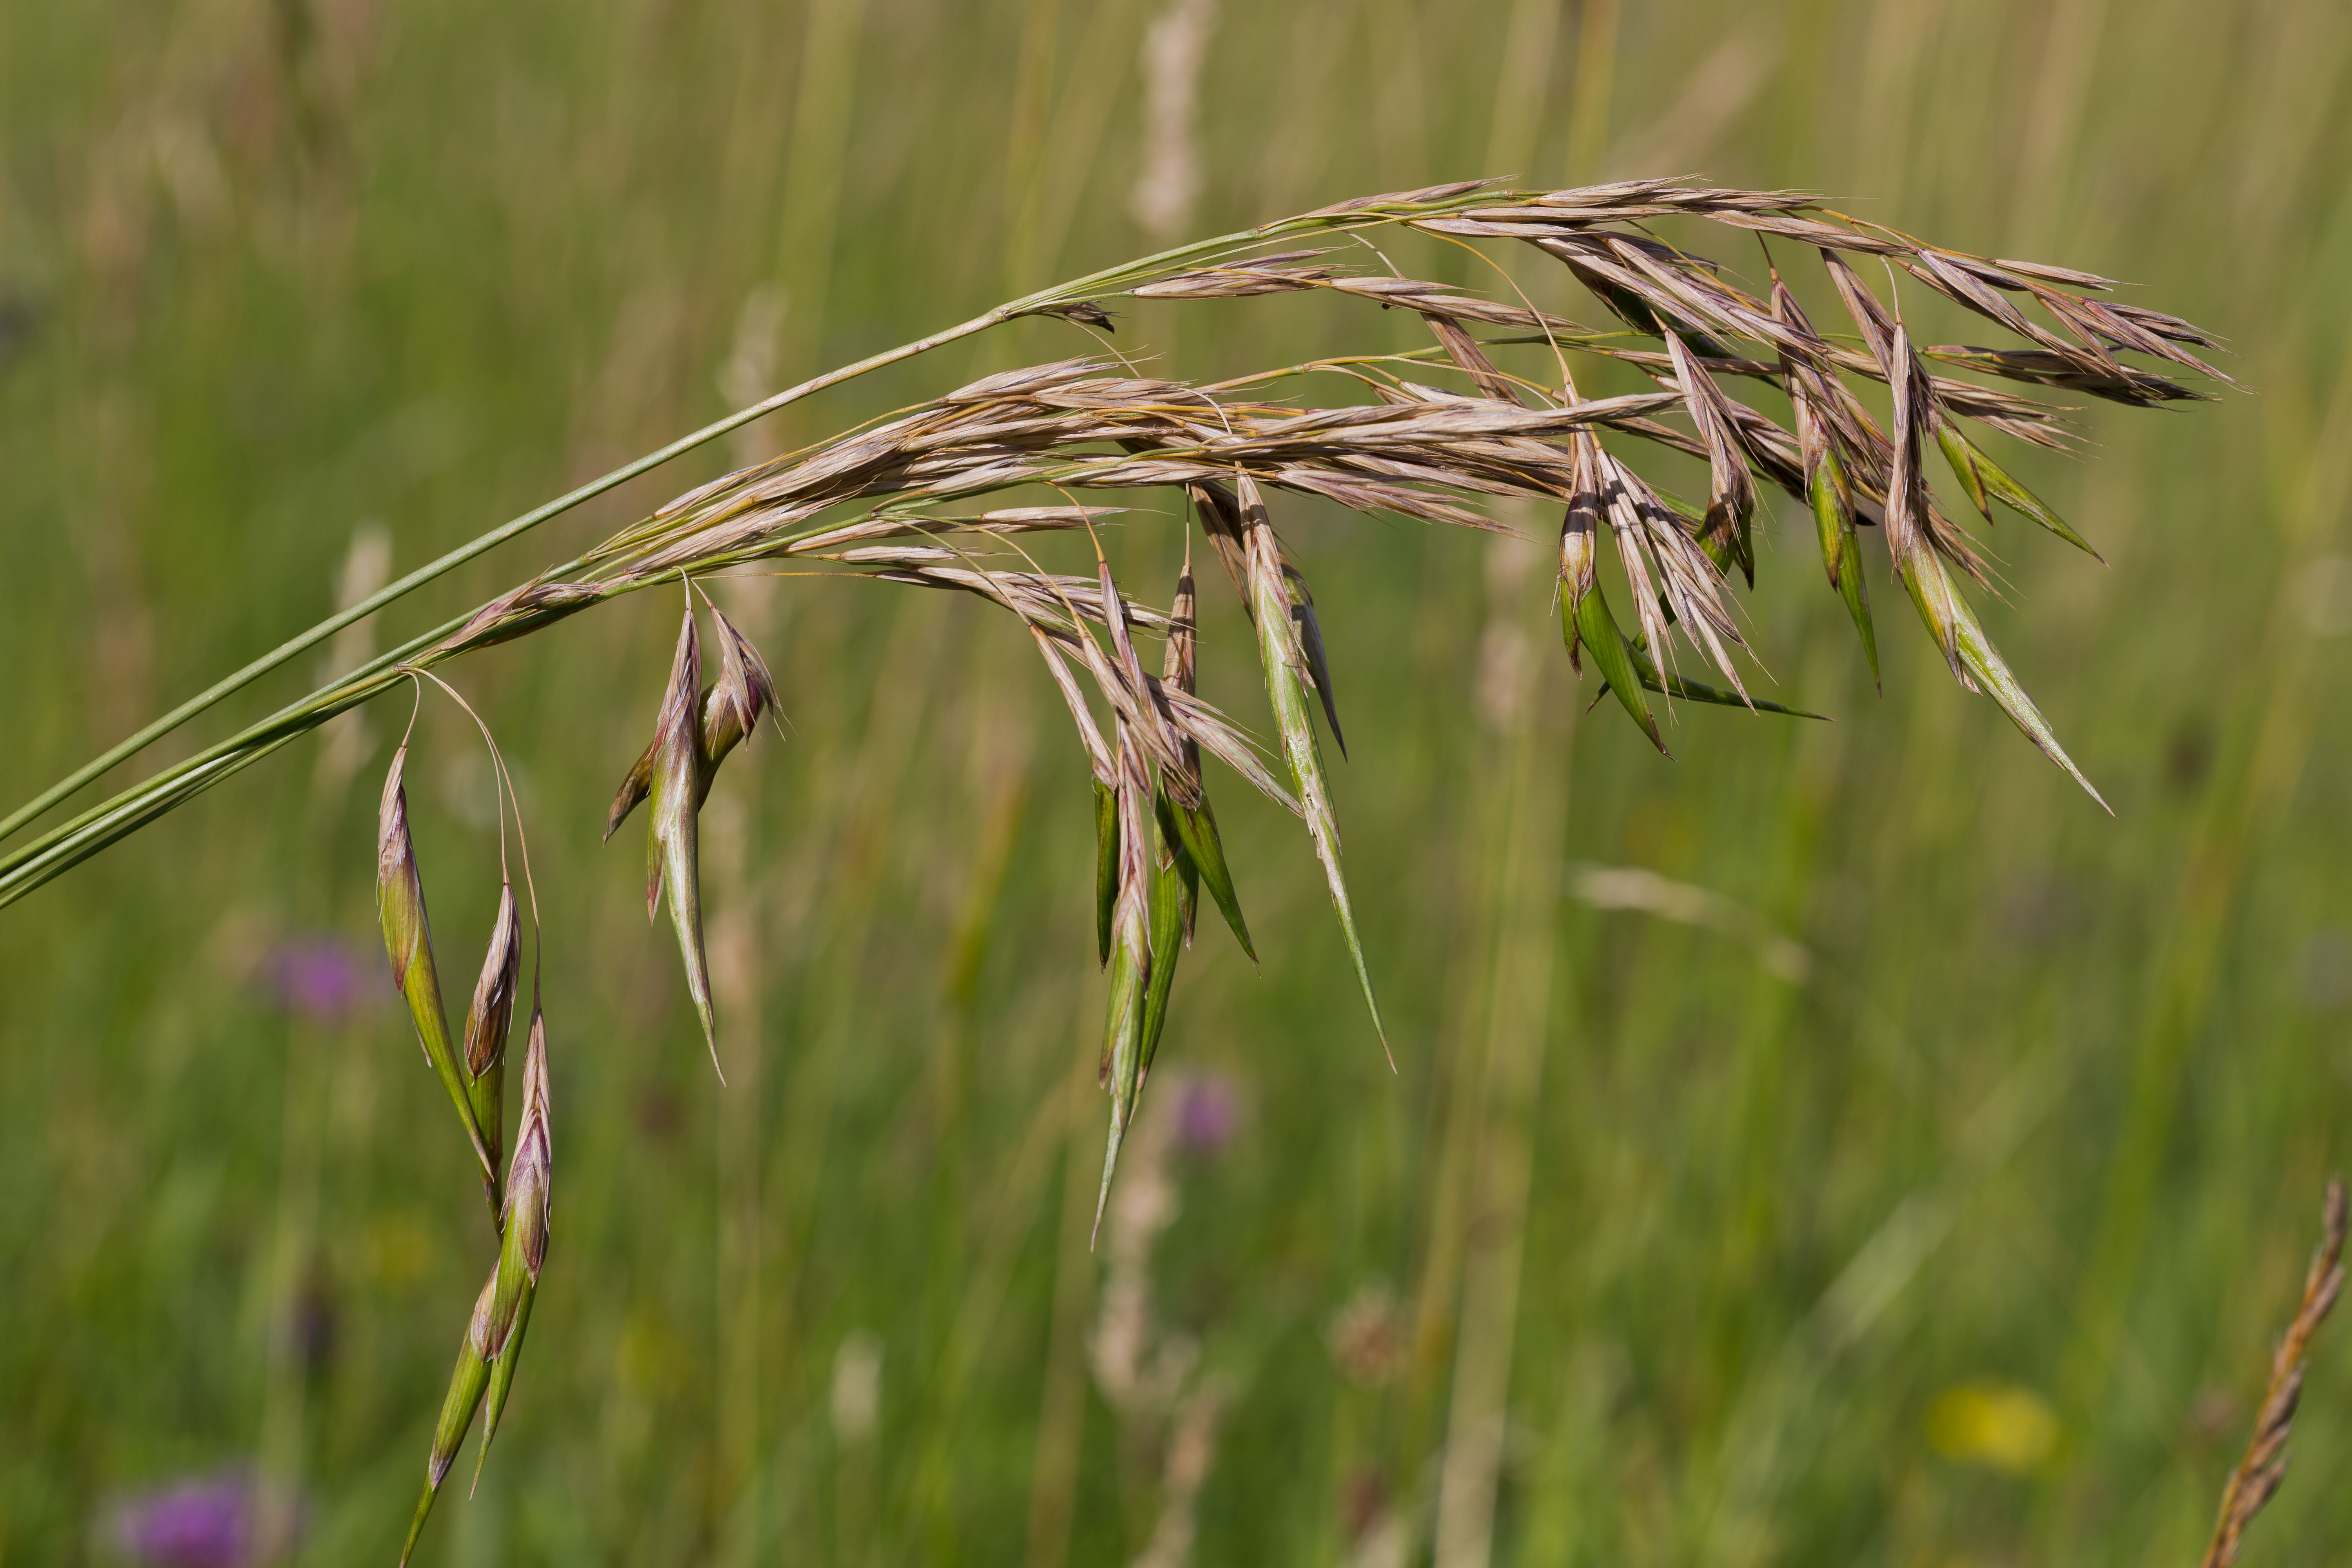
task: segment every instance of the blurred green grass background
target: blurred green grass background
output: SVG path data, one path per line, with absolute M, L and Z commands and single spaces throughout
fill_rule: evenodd
M 1027 650 L 977 607 L 877 587 L 772 580 L 721 590 L 767 647 L 791 721 L 728 770 L 704 849 L 730 1087 L 715 1087 L 664 935 L 640 922 L 635 849 L 597 850 L 602 805 L 650 722 L 674 630 L 667 601 L 628 601 L 455 670 L 515 762 L 547 912 L 558 1178 L 553 1252 L 515 1402 L 477 1498 L 444 1495 L 429 1562 L 1092 1563 L 1132 1561 L 1191 1514 L 1199 1563 L 2186 1563 L 2242 1438 L 2352 1110 L 2352 401 L 2343 280 L 2352 268 L 2352 13 L 2318 0 L 1224 3 L 1207 37 L 1195 110 L 1201 236 L 1367 192 L 1493 172 L 1549 183 L 1701 169 L 1722 184 L 1804 185 L 1938 243 L 2104 270 L 2228 337 L 2250 395 L 2171 414 L 2087 409 L 2088 461 L 2020 467 L 2108 556 L 2105 569 L 2006 521 L 1992 631 L 2118 814 L 2110 821 L 1948 675 L 1879 576 L 1885 698 L 1785 517 L 1750 604 L 1766 662 L 1829 726 L 1684 712 L 1669 764 L 1571 688 L 1538 560 L 1481 539 L 1294 508 L 1355 749 L 1336 784 L 1358 907 L 1397 1051 L 1388 1073 L 1296 826 L 1223 791 L 1262 975 L 1210 931 L 1185 965 L 1151 1105 L 1170 1144 L 1121 1173 L 1134 1202 L 1086 1249 L 1100 1133 L 1086 772 Z M 354 541 L 381 527 L 397 573 L 767 388 L 1155 246 L 1129 209 L 1147 143 L 1145 42 L 1161 3 L 122 0 L 0 8 L 0 647 L 11 676 L 0 792 L 16 803 L 168 704 L 328 613 Z M 300 1489 L 304 1563 L 389 1556 L 488 1244 L 461 1151 L 374 965 L 370 815 L 395 710 L 257 770 L 0 916 L 0 1563 L 103 1560 L 110 1499 L 241 1468 Z M 447 971 L 463 975 L 488 921 L 496 850 L 486 765 L 461 715 L 427 706 L 410 790 Z M 1195 374 L 1410 338 L 1408 325 L 1316 300 L 1137 310 L 1120 331 Z M 2254 1532 L 2249 1562 L 2328 1562 L 2352 1546 L 2352 1348 L 2322 1341 L 2286 1488 Z M 803 406 L 733 444 L 757 457 L 980 371 L 1087 346 L 1036 322 Z M 404 637 L 719 469 L 715 451 L 588 508 L 389 617 Z M 1588 867 L 1638 868 L 1733 900 L 1806 953 L 1611 903 Z M 1204 694 L 1255 714 L 1239 619 L 1204 578 Z M 1136 584 L 1167 581 L 1173 531 L 1138 522 L 1110 546 Z

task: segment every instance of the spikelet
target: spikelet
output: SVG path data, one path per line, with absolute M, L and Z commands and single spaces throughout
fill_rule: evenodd
M 490 1315 L 497 1278 L 486 1281 L 468 1321 L 429 1452 L 426 1476 L 400 1557 L 404 1568 L 415 1550 L 438 1492 L 473 1418 L 489 1378 L 489 1360 L 493 1352 L 489 1337 Z
M 503 1106 L 502 1100 L 506 1053 L 520 973 L 520 933 L 519 908 L 510 881 L 502 880 L 499 902 L 489 943 L 467 1019 L 463 1053 L 471 1105 L 494 1169 L 502 1152 Z M 486 1187 L 493 1213 L 501 1207 L 502 1194 L 496 1181 L 487 1181 Z
M 772 677 L 758 650 L 726 616 L 713 605 L 721 664 L 720 678 L 709 688 L 703 703 L 700 742 L 703 766 L 698 805 L 706 798 L 719 765 L 737 745 L 750 738 L 762 715 L 778 705 Z
M 477 1300 L 467 1327 L 428 1455 L 427 1473 L 400 1562 L 404 1564 L 415 1549 L 436 1499 L 478 1410 L 483 1414 L 484 1430 L 475 1484 L 508 1396 L 545 1257 L 551 1205 L 551 1154 L 550 1101 L 543 1016 L 535 1005 L 530 1023 L 522 1084 L 522 1107 L 514 1155 L 508 1173 L 499 1256 Z
M 1185 945 L 1192 942 L 1198 887 L 1205 884 L 1245 956 L 1257 962 L 1201 773 L 1201 746 L 1188 734 L 1179 747 L 1179 765 L 1172 779 L 1165 768 L 1156 809 L 1163 842 L 1176 847 L 1185 885 L 1182 927 Z M 1169 618 L 1169 635 L 1161 680 L 1161 693 L 1174 691 L 1190 700 L 1196 692 L 1197 598 L 1189 542 Z
M 1874 686 L 1880 685 L 1879 661 L 1854 519 L 1853 496 L 1834 436 L 1833 396 L 1822 372 L 1812 363 L 1784 348 L 1780 357 L 1782 382 L 1792 404 L 1806 503 L 1815 521 L 1817 540 L 1831 588 L 1840 595 L 1861 638 Z M 1772 274 L 1771 300 L 1774 317 L 1793 332 L 1812 337 L 1811 324 L 1775 268 Z
M 378 912 L 396 988 L 404 996 L 423 1052 L 449 1094 L 478 1161 L 486 1184 L 495 1184 L 496 1163 L 475 1111 L 469 1080 L 452 1048 L 434 957 L 428 917 L 407 816 L 404 775 L 406 742 L 397 749 L 389 767 L 380 805 L 378 838 Z
M 1150 780 L 1131 728 L 1121 722 L 1116 731 L 1118 782 L 1115 792 L 1118 830 L 1118 880 L 1113 910 L 1105 1039 L 1098 1071 L 1098 1082 L 1111 1096 L 1111 1121 L 1095 1221 L 1097 1233 L 1139 1086 L 1152 957 L 1150 925 L 1151 858 L 1145 803 L 1151 792 Z
M 1560 539 L 1560 611 L 1563 637 L 1571 664 L 1581 670 L 1580 653 L 1590 653 L 1609 690 L 1614 691 L 1628 714 L 1659 751 L 1671 757 L 1633 666 L 1630 645 L 1618 627 L 1598 578 L 1597 533 L 1604 511 L 1597 450 L 1586 455 L 1580 443 L 1574 493 L 1563 520 Z
M 604 837 L 608 840 L 639 803 L 654 802 L 647 843 L 647 910 L 649 921 L 657 916 L 665 886 L 689 991 L 717 1071 L 716 1022 L 701 924 L 698 866 L 698 816 L 721 763 L 754 731 L 761 718 L 778 705 L 772 676 L 755 646 L 714 605 L 721 667 L 719 678 L 707 689 L 700 687 L 700 637 L 688 604 L 652 740 L 626 773 L 610 808 Z
M 535 1004 L 530 1022 L 524 1070 L 522 1107 L 513 1163 L 509 1170 L 499 1276 L 499 1288 L 512 1299 L 505 1329 L 494 1352 L 484 1407 L 484 1429 L 476 1482 L 508 1397 L 544 1260 L 551 1217 L 551 1120 L 543 1015 Z
M 714 1010 L 702 928 L 698 860 L 698 807 L 704 794 L 702 755 L 698 719 L 700 658 L 698 632 L 690 607 L 684 614 L 669 679 L 656 720 L 651 751 L 646 897 L 648 921 L 657 915 L 666 891 L 688 988 L 716 1071 L 719 1068 Z
M 1305 699 L 1309 679 L 1291 616 L 1291 604 L 1280 563 L 1280 550 L 1257 485 L 1244 473 L 1239 476 L 1238 499 L 1244 521 L 1246 578 L 1270 702 L 1307 826 L 1375 1029 L 1386 1043 L 1339 862 L 1340 847 L 1319 752 Z

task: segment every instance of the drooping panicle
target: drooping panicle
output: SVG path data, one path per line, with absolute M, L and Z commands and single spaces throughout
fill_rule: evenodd
M 499 1259 L 496 1275 L 487 1353 L 494 1359 L 504 1347 L 522 1299 L 536 1285 L 544 1259 L 551 1209 L 551 1149 L 546 1074 L 543 1017 L 535 1008 L 526 1058 L 523 1103 L 513 1158 L 509 1172 Z
M 1146 678 L 1131 636 L 1129 604 L 1114 582 L 1107 560 L 1097 557 L 1097 592 L 1104 624 L 1111 637 L 1113 668 L 1095 670 L 1108 698 L 1138 731 L 1136 739 L 1149 759 L 1157 762 L 1165 776 L 1173 775 L 1178 789 L 1190 790 L 1184 758 L 1184 738 L 1177 728 L 1160 689 Z M 1089 637 L 1081 644 L 1091 667 L 1099 655 Z
M 1864 342 L 1864 348 L 1889 377 L 1893 375 L 1895 322 L 1885 308 L 1837 250 L 1822 247 L 1820 252 L 1825 268 Z
M 1891 393 L 1892 421 L 1891 431 L 1892 461 L 1884 521 L 1889 549 L 1900 571 L 1920 552 L 1931 548 L 1932 534 L 1927 519 L 1931 503 L 1924 469 L 1922 444 L 1934 418 L 1923 373 L 1911 348 L 1906 327 L 1898 321 L 1888 342 L 1886 373 Z
M 1111 957 L 1118 883 L 1121 833 L 1117 786 L 1097 780 L 1093 786 L 1097 836 L 1095 893 L 1096 929 L 1099 965 L 1108 965 Z
M 1663 669 L 1669 668 L 1669 632 L 1677 627 L 1744 696 L 1744 687 L 1728 650 L 1742 641 L 1721 589 L 1723 564 L 1710 555 L 1686 519 L 1620 459 L 1594 443 L 1592 461 L 1620 563 L 1626 572 L 1640 633 L 1627 633 L 1629 642 Z
M 407 746 L 404 741 L 388 769 L 379 811 L 377 886 L 379 917 L 396 987 L 402 994 L 425 1056 L 442 1082 L 460 1117 L 487 1183 L 495 1183 L 496 1164 L 475 1110 L 469 1081 L 452 1047 L 435 963 L 429 922 L 408 820 L 404 774 Z
M 1095 906 L 1098 963 L 1108 964 L 1111 953 L 1113 911 L 1117 894 L 1119 829 L 1117 800 L 1118 774 L 1113 758 L 1058 642 L 1035 618 L 1028 621 L 1028 630 L 1066 703 L 1087 758 L 1092 779 L 1097 837 Z
M 459 617 L 403 666 L 375 661 L 281 713 L 47 831 L 16 832 L 185 719 L 331 633 L 322 624 L 0 821 L 0 903 L 11 902 L 298 734 L 444 659 L 492 646 L 635 589 L 773 560 L 979 596 L 1017 616 L 1045 655 L 1087 749 L 1097 805 L 1097 950 L 1110 971 L 1103 1079 L 1113 1103 L 1106 1188 L 1166 1022 L 1175 970 L 1205 880 L 1246 953 L 1251 950 L 1202 775 L 1205 752 L 1305 820 L 1369 1005 L 1372 993 L 1344 880 L 1315 706 L 1344 754 L 1329 660 L 1305 575 L 1274 532 L 1261 489 L 1433 523 L 1499 531 L 1494 501 L 1561 502 L 1560 607 L 1568 652 L 1660 743 L 1653 695 L 1792 712 L 1748 697 L 1732 657 L 1746 649 L 1727 595 L 1734 565 L 1753 584 L 1756 485 L 1774 484 L 1810 508 L 1826 573 L 1878 667 L 1861 544 L 1877 528 L 1907 594 L 1960 684 L 1992 696 L 2034 742 L 2081 780 L 1962 595 L 1989 578 L 1965 520 L 1942 513 L 1922 468 L 1930 434 L 1975 510 L 1990 524 L 1998 501 L 2083 549 L 2083 539 L 1987 452 L 1985 432 L 2064 452 L 2064 409 L 2014 388 L 2054 387 L 2142 407 L 2202 398 L 2182 380 L 2222 374 L 2195 352 L 2213 340 L 2181 318 L 2110 300 L 2111 280 L 2060 267 L 1971 256 L 1837 214 L 1810 196 L 1641 179 L 1559 192 L 1468 182 L 1363 198 L 1095 275 L 823 378 L 824 384 L 909 358 L 1018 313 L 1107 325 L 1097 296 L 1188 300 L 1314 292 L 1422 317 L 1440 353 L 1347 353 L 1195 386 L 1090 355 L 1006 371 L 696 488 L 585 552 Z M 445 1015 L 401 779 L 406 746 L 394 758 L 379 817 L 378 901 L 388 956 L 423 1049 L 467 1127 L 501 1226 L 499 1259 L 468 1322 L 430 1457 L 420 1528 L 467 1422 L 483 1409 L 486 1447 L 506 1398 L 544 1258 L 549 1185 L 543 1024 L 534 1008 L 516 1145 L 501 1149 L 504 1061 L 519 973 L 519 910 L 507 887 L 459 1045 Z M 1293 796 L 1247 735 L 1195 691 L 1191 561 L 1168 615 L 1126 599 L 1100 560 L 1091 576 L 1016 567 L 998 544 L 1015 535 L 1094 529 L 1087 489 L 1182 491 L 1251 618 Z M 648 801 L 648 919 L 666 888 L 689 989 L 715 1061 L 715 1022 L 700 926 L 698 814 L 719 766 L 777 700 L 765 662 L 715 605 L 718 679 L 707 687 L 691 599 L 654 734 L 611 804 L 606 836 Z M 1423 279 L 1352 268 L 1337 248 L 1266 256 L 1265 240 L 1349 237 L 1381 224 L 1454 240 L 1525 243 L 1560 261 L 1644 341 Z M 1655 219 L 1703 218 L 1817 251 L 1856 333 L 1818 334 L 1774 273 L 1769 305 L 1714 262 L 1661 237 Z M 2022 339 L 2022 347 L 1914 343 L 1899 306 L 1919 287 Z M 365 604 L 388 604 L 436 574 L 694 444 L 692 437 L 487 536 Z M 1703 509 L 1657 489 L 1632 467 L 1640 444 L 1701 458 L 1710 473 Z M 1632 366 L 1662 389 L 1588 401 L 1574 391 L 1571 354 Z M 1265 389 L 1347 376 L 1370 396 L 1329 400 Z M 1055 490 L 1065 504 L 983 510 L 982 498 L 1024 486 Z M 1791 402 L 1790 428 L 1740 398 L 1744 384 L 1777 386 Z M 1678 644 L 1714 664 L 1729 690 L 1677 673 Z M 1599 561 L 1604 524 L 1625 580 L 1612 611 Z M 1165 631 L 1168 657 L 1158 678 L 1143 672 L 1135 640 Z M 1885 384 L 1894 406 L 1886 429 L 1864 405 L 1862 383 Z M 1885 269 L 1888 293 L 1873 294 L 1852 262 Z
M 1197 591 L 1192 571 L 1190 536 L 1188 531 L 1184 557 L 1171 602 L 1160 679 L 1163 687 L 1191 697 L 1197 690 Z M 1196 742 L 1188 737 L 1181 739 L 1178 749 L 1180 770 L 1194 786 L 1200 782 L 1200 751 Z

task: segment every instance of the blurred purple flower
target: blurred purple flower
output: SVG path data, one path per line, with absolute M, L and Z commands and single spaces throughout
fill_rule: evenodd
M 1240 1095 L 1232 1079 L 1222 1073 L 1209 1072 L 1188 1078 L 1182 1086 L 1177 1110 L 1177 1141 L 1188 1151 L 1204 1154 L 1217 1152 L 1234 1136 L 1240 1118 Z
M 265 962 L 264 977 L 274 998 L 287 1010 L 311 1018 L 331 1021 L 342 1018 L 376 1000 L 372 966 L 342 942 L 329 936 L 286 940 L 272 950 Z
M 248 1568 L 263 1561 L 260 1546 L 259 1498 L 253 1479 L 243 1472 L 230 1471 L 182 1482 L 125 1499 L 111 1510 L 110 1532 L 114 1545 L 131 1562 L 154 1568 Z

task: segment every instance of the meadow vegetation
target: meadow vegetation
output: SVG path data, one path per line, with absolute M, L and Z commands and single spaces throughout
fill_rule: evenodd
M 1834 716 L 1826 726 L 1677 704 L 1664 761 L 1566 665 L 1548 548 L 1286 503 L 1283 522 L 1314 581 L 1351 749 L 1330 773 L 1393 1076 L 1297 824 L 1230 786 L 1219 815 L 1262 968 L 1220 939 L 1194 950 L 1098 1246 L 1090 1251 L 1102 1134 L 1089 796 L 1056 697 L 1016 626 L 957 596 L 759 577 L 709 586 L 765 651 L 788 728 L 737 756 L 703 814 L 704 897 L 723 1090 L 667 947 L 638 920 L 638 855 L 597 846 L 612 781 L 643 745 L 677 632 L 667 594 L 611 605 L 449 670 L 501 738 L 546 899 L 562 1194 L 530 1353 L 477 1498 L 444 1501 L 446 1562 L 1378 1562 L 2188 1561 L 2246 1434 L 2352 1100 L 2344 637 L 2352 630 L 2352 383 L 2342 372 L 2352 21 L 2314 3 L 1547 5 L 968 6 L 831 0 L 793 7 L 218 2 L 0 16 L 0 650 L 18 673 L 0 795 L 12 806 L 206 680 L 502 519 L 772 389 L 1077 271 L 1353 195 L 1492 172 L 1535 187 L 1700 168 L 1722 185 L 1809 187 L 1914 235 L 2116 275 L 2225 337 L 2246 395 L 2181 413 L 2084 408 L 2088 461 L 2012 457 L 2107 564 L 2006 518 L 1984 537 L 2010 596 L 1986 624 L 2116 815 L 2112 821 L 1952 680 L 1874 557 L 1883 697 L 1791 502 L 1757 533 L 1766 590 L 1740 602 L 1780 700 Z M 404 1519 L 483 1239 L 446 1222 L 475 1178 L 383 980 L 374 905 L 374 785 L 406 715 L 380 702 L 0 914 L 0 1559 L 102 1555 L 118 1500 L 177 1475 L 249 1472 L 316 1563 L 382 1552 Z M 982 374 L 1086 349 L 1068 323 L 1034 320 L 781 413 L 457 574 L 467 605 L 715 475 Z M 1326 294 L 1121 308 L 1155 373 L 1206 379 L 1349 348 L 1423 349 L 1421 322 Z M 425 706 L 408 797 L 454 973 L 485 936 L 499 851 L 495 777 L 461 711 Z M 2283 1489 L 2247 1560 L 2323 1561 L 2352 1534 L 2341 1469 L 2352 1375 L 2320 1349 Z M 1231 595 L 1202 594 L 1202 695 L 1251 716 L 1251 632 Z M 451 604 L 361 630 L 236 708 L 241 721 L 435 623 Z M 1175 529 L 1105 526 L 1122 581 L 1172 582 Z M 1553 273 L 1513 268 L 1546 309 L 1598 316 Z M 1949 341 L 1962 317 L 1913 289 L 1920 338 Z M 1489 288 L 1434 246 L 1416 275 Z

